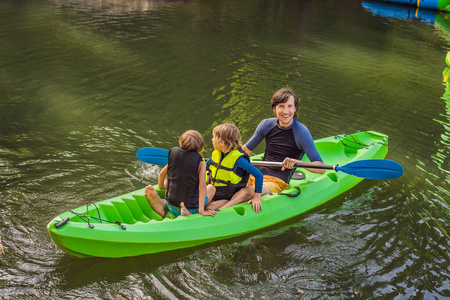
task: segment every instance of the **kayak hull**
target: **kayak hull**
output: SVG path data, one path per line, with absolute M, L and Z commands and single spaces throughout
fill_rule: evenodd
M 298 169 L 306 175 L 304 179 L 292 179 L 288 190 L 283 192 L 294 196 L 300 188 L 301 193 L 295 197 L 275 194 L 261 197 L 263 209 L 261 213 L 255 213 L 250 205 L 244 203 L 221 210 L 215 217 L 205 217 L 198 214 L 174 218 L 170 213 L 163 219 L 153 211 L 146 198 L 143 189 L 77 208 L 59 215 L 46 225 L 52 239 L 59 248 L 76 257 L 118 257 L 135 256 L 192 247 L 249 233 L 278 223 L 313 209 L 323 204 L 353 187 L 364 179 L 340 172 L 327 171 L 322 175 Z M 344 135 L 315 140 L 316 146 L 323 159 L 325 164 L 343 165 L 356 160 L 367 159 L 384 159 L 387 153 L 388 137 L 381 133 L 370 131 L 348 135 Z M 262 155 L 252 156 L 252 160 L 262 160 Z M 163 195 L 164 191 L 160 189 L 159 193 Z

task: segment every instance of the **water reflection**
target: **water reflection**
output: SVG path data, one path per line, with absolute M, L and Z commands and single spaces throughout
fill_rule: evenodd
M 417 292 L 409 287 L 416 285 L 416 278 L 433 278 L 434 284 L 421 283 L 429 292 L 434 291 L 438 293 L 447 288 L 446 283 L 431 274 L 439 274 L 439 270 L 432 263 L 437 261 L 448 264 L 450 260 L 448 253 L 450 246 L 450 239 L 448 225 L 450 210 L 448 205 L 449 191 L 449 167 L 448 162 L 449 144 L 448 88 L 442 97 L 445 101 L 444 114 L 440 113 L 439 117 L 432 115 L 427 117 L 441 124 L 442 128 L 428 131 L 441 139 L 433 143 L 433 147 L 437 150 L 437 154 L 432 154 L 428 157 L 416 158 L 415 170 L 410 171 L 415 175 L 407 185 L 409 193 L 405 196 L 406 200 L 405 207 L 398 207 L 399 215 L 390 221 L 388 226 L 402 227 L 402 223 L 414 224 L 414 230 L 417 235 L 413 239 L 407 232 L 394 237 L 387 235 L 376 242 L 377 247 L 382 247 L 383 255 L 389 256 L 389 261 L 385 261 L 384 269 L 378 271 L 398 280 L 397 285 L 379 291 L 381 294 L 396 290 L 411 298 Z M 383 4 L 375 8 L 370 6 L 372 12 L 386 17 L 419 20 L 435 26 L 439 35 L 445 40 L 449 40 L 449 26 L 448 14 L 432 12 L 425 14 L 412 14 L 409 8 Z M 400 247 L 406 252 L 411 252 L 411 255 L 400 255 L 395 251 Z M 447 87 L 448 68 L 444 72 L 444 81 Z M 420 249 L 422 255 L 414 255 L 412 249 Z M 422 262 L 419 268 L 415 262 L 419 260 Z M 421 149 L 428 147 L 423 141 Z M 404 232 L 400 228 L 397 232 Z M 402 283 L 405 287 L 399 288 Z
M 374 15 L 379 16 L 393 20 L 399 19 L 411 21 L 415 21 L 430 25 L 434 25 L 440 34 L 442 38 L 450 40 L 450 13 L 446 12 L 413 7 L 399 4 L 391 3 L 369 1 L 365 1 L 361 4 L 365 9 Z
M 441 136 L 441 140 L 442 148 L 440 148 L 438 153 L 435 156 L 435 161 L 441 171 L 447 173 L 447 182 L 450 182 L 449 167 L 444 164 L 449 162 L 448 155 L 450 147 L 450 88 L 449 73 L 450 67 L 444 68 L 443 76 L 444 76 L 443 80 L 445 87 L 445 91 L 442 98 L 444 100 L 445 108 L 445 112 L 439 116 L 444 120 L 435 120 L 442 125 L 445 130 Z M 447 64 L 450 65 L 449 59 L 450 55 L 447 53 L 446 60 Z
M 404 5 L 392 3 L 369 1 L 365 1 L 361 4 L 365 9 L 369 11 L 373 14 L 389 18 L 397 18 L 411 20 L 416 20 L 424 22 L 433 25 L 435 20 L 436 14 L 439 13 L 435 10 L 424 9 L 411 6 Z
M 272 95 L 280 86 L 284 86 L 289 82 L 295 81 L 294 75 L 301 76 L 296 69 L 296 60 L 292 60 L 291 70 L 277 70 L 276 62 L 271 55 L 266 54 L 260 46 L 254 45 L 254 53 L 246 53 L 242 58 L 230 64 L 234 70 L 228 79 L 229 85 L 218 88 L 213 91 L 215 101 L 223 103 L 222 107 L 215 113 L 217 121 L 212 124 L 212 127 L 225 121 L 225 120 L 233 122 L 240 128 L 243 136 L 250 136 L 254 130 L 253 120 L 271 116 L 270 100 Z M 286 72 L 290 74 L 289 79 L 281 77 Z M 223 99 L 227 99 L 224 103 Z
M 115 14 L 119 14 L 137 12 L 146 12 L 157 9 L 163 7 L 177 6 L 179 3 L 186 2 L 183 0 L 103 0 L 99 1 L 93 0 L 50 0 L 57 5 L 70 7 L 79 10 L 92 10 L 97 12 L 95 13 Z

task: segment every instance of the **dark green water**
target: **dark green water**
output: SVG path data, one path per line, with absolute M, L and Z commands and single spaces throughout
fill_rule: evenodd
M 435 20 L 401 19 L 373 14 L 358 1 L 268 0 L 232 1 L 60 0 L 0 1 L 0 235 L 5 254 L 0 253 L 0 298 L 9 299 L 123 299 L 262 298 L 347 299 L 444 299 L 450 297 L 450 209 L 450 99 L 443 84 L 444 57 L 450 48 L 450 16 L 437 14 Z M 59 250 L 50 239 L 45 226 L 53 217 L 69 209 L 122 194 L 157 182 L 158 167 L 141 164 L 134 155 L 137 149 L 148 146 L 166 148 L 176 145 L 179 135 L 187 129 L 200 130 L 207 142 L 206 156 L 211 153 L 211 130 L 218 123 L 233 121 L 242 131 L 244 142 L 250 137 L 260 120 L 271 116 L 269 101 L 275 90 L 290 86 L 301 98 L 299 120 L 307 125 L 315 138 L 374 129 L 390 136 L 389 158 L 402 164 L 406 174 L 395 180 L 367 180 L 319 209 L 274 227 L 243 237 L 174 252 L 123 259 L 76 259 Z

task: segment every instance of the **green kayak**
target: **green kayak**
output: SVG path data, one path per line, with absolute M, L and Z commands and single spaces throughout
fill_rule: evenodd
M 310 172 L 304 169 L 296 168 L 305 176 L 298 176 L 291 180 L 289 189 L 280 194 L 265 195 L 261 198 L 263 209 L 259 214 L 252 211 L 252 206 L 245 203 L 221 210 L 215 217 L 205 217 L 198 214 L 194 215 L 175 217 L 169 214 L 163 219 L 153 211 L 146 198 L 142 189 L 123 195 L 83 206 L 61 214 L 48 223 L 47 228 L 52 239 L 59 248 L 76 257 L 118 257 L 135 256 L 185 248 L 246 234 L 281 222 L 317 207 L 353 187 L 364 179 L 343 172 L 328 170 L 323 175 Z M 316 140 L 315 144 L 325 164 L 340 166 L 361 160 L 385 158 L 388 150 L 388 136 L 377 132 L 368 131 L 345 135 L 340 135 Z M 252 161 L 262 160 L 262 154 L 251 157 Z M 159 195 L 164 197 L 164 190 L 158 190 Z

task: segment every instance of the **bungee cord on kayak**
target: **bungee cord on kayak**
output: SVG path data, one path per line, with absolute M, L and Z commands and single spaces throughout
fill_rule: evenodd
M 68 212 L 73 214 L 80 218 L 82 220 L 87 223 L 87 227 L 93 230 L 94 226 L 90 221 L 91 218 L 96 220 L 102 223 L 104 222 L 112 224 L 117 224 L 121 229 L 126 230 L 126 226 L 121 223 L 120 221 L 116 221 L 114 222 L 104 219 L 100 218 L 100 212 L 96 204 L 95 203 L 87 203 L 86 206 L 86 214 L 82 213 L 79 213 L 72 210 L 68 210 Z M 93 204 L 95 207 L 97 211 L 98 217 L 93 216 L 89 214 L 89 205 Z M 55 227 L 59 228 L 68 222 L 70 218 L 66 218 L 57 224 Z
M 284 195 L 289 197 L 294 198 L 300 195 L 301 193 L 301 189 L 299 187 L 295 186 L 296 187 L 292 187 L 298 191 L 292 194 L 290 193 L 281 192 L 277 194 L 279 195 Z M 271 195 L 274 193 L 268 193 Z
M 367 148 L 376 144 L 380 144 L 383 146 L 388 147 L 389 145 L 389 141 L 388 139 L 386 144 L 385 142 L 386 140 L 384 139 L 380 141 L 374 142 L 370 144 L 365 144 L 358 141 L 354 138 L 353 134 L 344 134 L 340 135 L 334 135 L 335 139 L 339 139 L 340 142 L 345 146 L 349 148 L 358 149 L 360 148 L 358 147 L 352 146 L 345 143 L 343 142 L 345 141 L 358 145 L 363 146 L 361 147 Z M 372 134 L 369 131 L 364 131 L 364 133 Z M 353 139 L 351 140 L 346 137 L 350 136 Z

